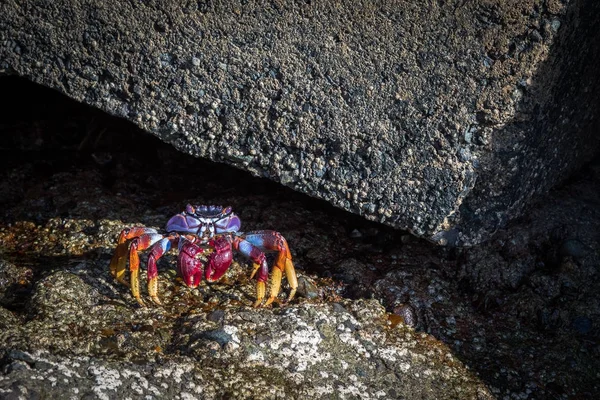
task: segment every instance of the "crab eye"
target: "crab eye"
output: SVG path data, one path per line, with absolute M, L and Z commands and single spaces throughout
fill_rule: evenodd
M 222 215 L 226 215 L 230 213 L 231 213 L 232 209 L 232 207 L 231 206 L 224 208 L 222 211 Z
M 207 207 L 203 205 L 198 205 L 200 206 L 196 206 L 196 210 L 198 213 L 199 214 L 206 214 L 207 210 Z
M 188 204 L 187 203 L 186 210 L 185 208 L 186 213 L 191 214 L 192 214 L 195 212 L 195 208 L 192 205 Z

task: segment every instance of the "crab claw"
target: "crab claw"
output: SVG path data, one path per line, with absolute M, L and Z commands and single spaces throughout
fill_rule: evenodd
M 232 262 L 233 256 L 231 244 L 227 238 L 221 236 L 209 242 L 210 246 L 214 248 L 214 252 L 209 255 L 205 273 L 206 281 L 213 282 L 219 280 L 228 269 Z
M 178 273 L 182 278 L 187 286 L 193 288 L 197 287 L 202 280 L 203 264 L 201 260 L 195 257 L 196 255 L 203 252 L 203 249 L 189 241 L 187 241 L 181 246 L 178 258 L 177 269 Z

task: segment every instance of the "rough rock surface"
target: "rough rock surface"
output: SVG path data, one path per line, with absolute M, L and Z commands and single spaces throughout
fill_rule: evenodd
M 155 387 L 163 396 L 189 398 L 250 397 L 269 380 L 275 392 L 284 387 L 300 399 L 331 383 L 332 398 L 341 397 L 350 387 L 377 394 L 389 371 L 400 369 L 395 382 L 415 385 L 408 394 L 396 392 L 397 397 L 435 397 L 444 384 L 449 394 L 489 396 L 487 390 L 500 399 L 600 399 L 600 281 L 600 159 L 530 210 L 528 215 L 484 245 L 468 248 L 445 248 L 339 210 L 263 179 L 250 179 L 239 170 L 185 156 L 127 123 L 69 100 L 55 92 L 14 79 L 0 79 L 0 92 L 21 95 L 0 97 L 0 138 L 0 378 L 0 389 L 25 398 L 99 397 L 125 393 L 134 398 L 140 393 L 153 394 Z M 170 253 L 159 262 L 159 294 L 165 306 L 140 310 L 125 287 L 114 282 L 107 269 L 120 228 L 140 224 L 159 228 L 188 202 L 231 204 L 243 220 L 243 229 L 273 228 L 282 232 L 289 241 L 301 283 L 298 298 L 290 305 L 262 310 L 251 309 L 255 284 L 248 280 L 249 267 L 240 256 L 223 281 L 187 291 L 175 278 L 172 266 L 176 255 Z M 332 349 L 339 351 L 348 366 L 339 380 L 311 375 L 316 367 L 338 375 L 343 366 L 323 357 Z M 244 376 L 245 365 L 229 370 L 227 365 L 239 366 L 250 357 L 259 368 Z M 386 348 L 401 352 L 396 362 L 385 359 Z M 460 374 L 448 381 L 447 367 Z M 268 369 L 267 363 L 282 366 L 281 370 Z M 319 341 L 316 359 L 312 340 Z M 442 378 L 427 387 L 433 375 Z M 354 338 L 371 356 L 362 353 Z M 299 375 L 310 378 L 299 385 Z
M 445 345 L 424 333 L 419 334 L 401 324 L 391 327 L 384 309 L 377 301 L 346 301 L 328 304 L 302 304 L 273 310 L 253 309 L 232 298 L 249 297 L 237 287 L 216 285 L 210 289 L 208 301 L 189 293 L 173 298 L 164 295 L 165 287 L 173 294 L 172 285 L 161 285 L 166 308 L 137 309 L 114 295 L 119 292 L 107 282 L 106 269 L 103 261 L 96 268 L 88 264 L 52 273 L 36 283 L 29 306 L 32 318 L 0 333 L 1 348 L 6 349 L 0 379 L 0 392 L 3 396 L 48 397 L 53 395 L 60 398 L 70 394 L 108 398 L 150 395 L 154 398 L 382 398 L 492 399 L 488 389 L 466 369 Z M 13 349 L 35 349 L 27 352 Z
M 509 219 L 518 215 L 531 197 L 545 191 L 588 159 L 598 144 L 599 79 L 595 69 L 599 61 L 598 1 L 588 0 L 565 2 L 557 0 L 500 1 L 318 2 L 305 1 L 249 2 L 149 2 L 10 1 L 0 4 L 0 74 L 17 74 L 60 91 L 75 99 L 130 120 L 187 153 L 230 164 L 328 201 L 336 206 L 441 243 L 470 244 L 481 241 Z

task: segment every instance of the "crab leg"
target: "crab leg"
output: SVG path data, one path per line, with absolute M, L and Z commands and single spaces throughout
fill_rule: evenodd
M 256 291 L 256 302 L 254 303 L 254 307 L 260 306 L 264 298 L 266 290 L 266 284 L 268 277 L 268 267 L 265 255 L 261 250 L 248 241 L 240 237 L 235 237 L 233 244 L 233 248 L 252 260 L 254 269 L 250 277 L 251 280 L 258 271 Z
M 176 235 L 163 238 L 152 245 L 148 258 L 147 276 L 148 282 L 148 292 L 152 301 L 156 304 L 160 305 L 161 303 L 157 295 L 158 289 L 158 275 L 157 262 L 165 253 L 169 251 L 173 244 L 177 244 L 179 239 Z
M 119 235 L 118 244 L 110 263 L 110 270 L 112 275 L 120 282 L 129 287 L 129 284 L 124 279 L 126 268 L 126 258 L 128 250 L 128 245 L 130 240 L 145 234 L 155 234 L 158 232 L 154 229 L 143 227 L 135 227 L 123 229 Z
M 257 231 L 249 232 L 244 235 L 245 240 L 262 250 L 279 252 L 272 270 L 272 280 L 270 296 L 265 305 L 271 304 L 275 299 L 279 293 L 281 284 L 282 275 L 284 271 L 291 289 L 287 301 L 292 300 L 296 292 L 298 285 L 297 278 L 292 261 L 292 257 L 286 240 L 279 232 L 267 230 Z
M 162 239 L 163 235 L 156 233 L 147 233 L 133 239 L 130 246 L 129 251 L 130 275 L 130 285 L 132 293 L 136 300 L 141 306 L 146 306 L 140 296 L 139 287 L 139 281 L 138 277 L 139 273 L 139 260 L 138 251 L 142 251 L 146 249 Z

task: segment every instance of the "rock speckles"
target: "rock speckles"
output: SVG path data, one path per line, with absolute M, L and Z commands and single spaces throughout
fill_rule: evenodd
M 183 327 L 193 321 L 191 330 L 175 330 L 155 363 L 142 364 L 110 360 L 115 357 L 104 358 L 100 348 L 92 348 L 86 357 L 75 357 L 79 350 L 94 342 L 97 315 L 86 304 L 74 302 L 70 312 L 77 315 L 84 330 L 70 329 L 61 335 L 73 337 L 73 348 L 61 347 L 64 338 L 53 337 L 57 327 L 48 316 L 20 327 L 13 327 L 2 332 L 4 346 L 18 346 L 14 339 L 5 341 L 19 331 L 21 346 L 47 349 L 30 352 L 12 351 L 5 354 L 4 364 L 8 366 L 0 377 L 0 391 L 5 394 L 26 394 L 15 386 L 16 382 L 23 382 L 29 396 L 51 393 L 62 395 L 77 388 L 80 395 L 89 392 L 102 399 L 133 395 L 167 397 L 188 389 L 191 396 L 203 395 L 220 397 L 227 395 L 237 398 L 259 395 L 264 398 L 275 398 L 285 393 L 287 397 L 315 397 L 324 392 L 340 398 L 359 395 L 363 398 L 379 398 L 388 396 L 387 391 L 391 385 L 406 398 L 418 398 L 423 395 L 421 385 L 438 398 L 454 398 L 459 395 L 474 398 L 487 391 L 465 369 L 455 362 L 449 363 L 439 356 L 450 351 L 440 343 L 432 348 L 421 341 L 424 336 L 408 329 L 387 327 L 384 309 L 377 301 L 344 302 L 347 312 L 335 313 L 332 305 L 307 303 L 278 310 L 258 310 L 245 307 L 227 308 L 219 329 L 199 311 L 177 323 L 166 309 L 140 310 L 130 307 L 120 307 L 120 319 L 103 324 L 102 335 L 115 334 L 114 330 L 123 329 L 131 342 L 122 358 L 134 360 L 148 356 L 148 346 L 143 344 L 150 337 L 136 334 L 142 329 L 119 328 L 127 319 L 135 326 L 150 313 L 164 322 L 152 334 L 160 336 L 162 331 L 171 332 L 174 323 Z M 57 289 L 71 286 L 72 279 L 66 272 L 48 275 L 53 287 L 61 292 L 86 288 Z M 47 351 L 61 346 L 60 355 L 51 355 Z M 176 352 L 169 351 L 169 341 L 177 343 Z M 107 302 L 102 296 L 96 294 L 98 303 Z M 34 343 L 31 330 L 34 326 L 36 331 Z M 220 346 L 210 346 L 213 340 Z M 81 306 L 84 312 L 74 311 Z
M 0 12 L 0 74 L 18 74 L 132 122 L 188 154 L 224 162 L 330 202 L 335 206 L 445 244 L 472 244 L 484 240 L 508 220 L 520 214 L 530 198 L 548 189 L 591 156 L 599 141 L 592 128 L 597 122 L 598 94 L 597 55 L 591 51 L 598 43 L 598 3 L 593 1 L 554 2 L 551 8 L 542 0 L 517 3 L 486 1 L 441 3 L 346 1 L 337 6 L 327 2 L 260 4 L 243 2 L 205 3 L 116 2 L 40 1 L 3 1 Z
M 532 209 L 528 217 L 486 244 L 466 249 L 446 249 L 341 211 L 267 181 L 250 178 L 232 168 L 187 157 L 128 124 L 71 101 L 51 91 L 31 85 L 28 91 L 13 90 L 0 79 L 0 91 L 19 94 L 23 97 L 0 97 L 4 112 L 0 127 L 6 150 L 0 158 L 0 260 L 0 343 L 0 397 L 98 398 L 95 390 L 112 397 L 118 389 L 123 397 L 211 398 L 352 397 L 364 392 L 372 398 L 450 397 L 507 398 L 597 398 L 599 365 L 597 353 L 599 311 L 597 270 L 600 244 L 599 169 L 597 163 Z M 240 256 L 221 282 L 189 290 L 177 281 L 173 268 L 176 257 L 168 253 L 159 263 L 159 294 L 164 306 L 139 309 L 127 288 L 115 282 L 106 269 L 121 228 L 139 224 L 160 229 L 171 215 L 182 210 L 187 202 L 232 205 L 243 221 L 243 230 L 276 228 L 287 237 L 300 278 L 312 283 L 311 296 L 299 296 L 289 305 L 253 310 L 254 282 L 247 280 L 251 268 Z M 122 384 L 95 379 L 105 372 Z M 102 131 L 98 139 L 90 142 L 90 133 Z M 465 370 L 463 363 L 478 375 L 478 380 Z

